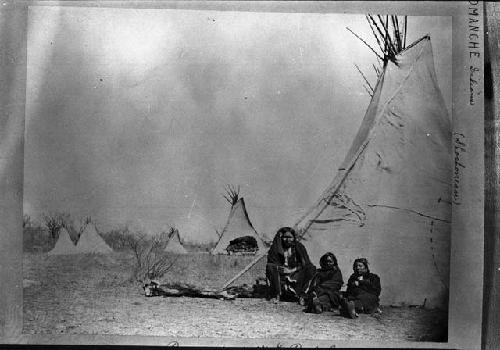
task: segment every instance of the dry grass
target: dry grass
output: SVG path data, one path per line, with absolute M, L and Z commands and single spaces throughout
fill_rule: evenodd
M 405 341 L 444 341 L 443 335 L 446 325 L 446 312 L 410 308 L 383 308 L 383 314 L 375 316 L 363 315 L 358 320 L 351 320 L 328 313 L 318 315 L 302 313 L 302 307 L 294 303 L 273 304 L 262 299 L 238 299 L 234 301 L 224 301 L 215 299 L 144 297 L 141 285 L 128 282 L 134 258 L 124 253 L 115 253 L 110 255 L 49 256 L 42 254 L 26 254 L 24 261 L 25 279 L 39 282 L 24 289 L 24 332 L 32 334 L 56 334 L 61 333 L 84 334 L 158 335 L 176 337 L 282 338 L 293 339 L 356 340 Z M 179 257 L 166 279 L 172 282 L 182 282 L 209 288 L 217 287 L 245 265 L 253 257 L 213 256 L 202 254 L 190 254 Z M 247 276 L 247 283 L 253 283 L 254 276 Z
M 177 283 L 179 282 L 193 285 L 201 289 L 214 289 L 221 288 L 223 284 L 238 273 L 249 263 L 254 259 L 254 256 L 240 256 L 214 255 L 202 253 L 181 255 L 174 257 L 175 263 L 169 272 L 161 279 L 166 283 Z M 236 281 L 239 285 L 246 284 L 253 285 L 258 277 L 265 277 L 264 267 L 266 259 L 262 259 L 257 265 Z

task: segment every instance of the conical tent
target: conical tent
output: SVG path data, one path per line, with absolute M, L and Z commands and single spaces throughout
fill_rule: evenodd
M 346 158 L 333 182 L 316 204 L 297 224 L 302 233 L 302 240 L 314 261 L 318 262 L 320 256 L 330 249 L 336 254 L 342 270 L 346 275 L 351 273 L 353 260 L 358 257 L 367 257 L 371 264 L 371 270 L 381 275 L 383 290 L 380 301 L 393 304 L 444 305 L 448 292 L 451 219 L 451 125 L 436 79 L 430 37 L 424 37 L 397 56 L 397 66 L 389 61 L 380 76 L 362 125 Z
M 451 125 L 437 81 L 434 67 L 432 49 L 429 37 L 424 37 L 396 55 L 396 64 L 387 60 L 374 89 L 372 98 L 358 133 L 342 165 L 332 183 L 324 192 L 320 198 L 295 225 L 314 263 L 318 265 L 320 256 L 329 251 L 336 254 L 341 269 L 346 278 L 352 273 L 352 262 L 359 257 L 365 257 L 370 261 L 370 270 L 380 275 L 382 284 L 381 303 L 435 306 L 446 306 L 448 292 L 451 221 Z
M 59 232 L 59 237 L 54 248 L 48 252 L 48 255 L 62 255 L 77 254 L 79 253 L 74 244 L 70 238 L 68 231 L 63 227 L 62 227 Z
M 239 237 L 250 236 L 256 239 L 258 248 L 258 252 L 262 252 L 265 247 L 262 240 L 250 222 L 243 198 L 239 198 L 234 205 L 233 204 L 226 224 L 220 236 L 221 237 L 212 251 L 212 254 L 229 254 L 226 250 L 231 241 Z
M 187 250 L 183 247 L 180 241 L 179 231 L 177 230 L 173 230 L 169 237 L 169 239 L 164 250 L 166 252 L 176 254 L 187 254 Z
M 91 223 L 86 225 L 86 226 L 80 237 L 79 241 L 77 243 L 76 248 L 79 253 L 108 253 L 112 252 L 112 248 L 108 246 L 102 238 L 97 232 L 94 225 Z

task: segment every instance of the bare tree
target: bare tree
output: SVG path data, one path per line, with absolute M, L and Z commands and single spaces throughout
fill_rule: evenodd
M 163 233 L 150 237 L 143 233 L 139 232 L 134 234 L 128 234 L 125 238 L 126 243 L 134 255 L 135 259 L 135 265 L 132 277 L 136 280 L 142 282 L 149 279 L 150 280 L 160 278 L 174 265 L 175 261 L 168 258 L 164 252 L 165 238 L 167 234 Z
M 57 239 L 58 237 L 59 231 L 64 225 L 62 218 L 59 214 L 44 214 L 42 218 L 44 222 L 46 227 L 47 227 L 52 238 L 53 239 Z
M 68 232 L 73 242 L 76 243 L 78 239 L 78 232 L 75 228 L 74 220 L 72 218 L 70 213 L 66 212 L 57 212 L 55 213 L 43 214 L 42 219 L 49 231 L 52 239 L 57 239 L 59 234 L 60 229 L 64 227 Z
M 63 227 L 69 230 L 70 229 L 74 229 L 74 222 L 69 212 L 61 212 L 56 214 L 58 217 Z

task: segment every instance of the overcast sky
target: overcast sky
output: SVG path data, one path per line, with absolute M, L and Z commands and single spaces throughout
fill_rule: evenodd
M 262 13 L 179 10 L 146 10 L 49 7 L 30 7 L 29 19 L 24 202 L 25 212 L 37 218 L 43 212 L 66 211 L 77 217 L 91 214 L 102 231 L 124 223 L 153 232 L 172 225 L 178 227 L 184 239 L 195 241 L 216 240 L 215 230 L 224 226 L 230 207 L 222 196 L 226 184 L 240 185 L 254 227 L 271 238 L 279 226 L 294 224 L 301 212 L 312 204 L 333 178 L 360 124 L 369 101 L 362 79 L 352 64 L 357 63 L 375 85 L 375 74 L 370 65 L 376 62 L 375 55 L 344 29 L 347 25 L 372 42 L 371 33 L 363 15 Z M 451 17 L 409 17 L 407 43 L 430 33 L 438 78 L 449 112 L 451 107 Z

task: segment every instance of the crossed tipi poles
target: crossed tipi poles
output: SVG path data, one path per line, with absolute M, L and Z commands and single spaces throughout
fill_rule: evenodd
M 253 226 L 249 218 L 244 199 L 239 195 L 240 191 L 240 187 L 235 187 L 227 184 L 226 189 L 226 194 L 222 196 L 231 204 L 231 209 L 226 223 L 219 236 L 219 239 L 216 245 L 212 251 L 212 254 L 229 254 L 226 249 L 232 240 L 242 237 L 249 236 L 255 239 L 257 246 L 257 252 L 263 251 L 265 248 L 264 242 Z
M 164 250 L 165 252 L 175 254 L 185 254 L 188 252 L 187 251 L 181 242 L 179 232 L 178 230 L 173 228 L 170 232 L 168 236 L 168 240 Z

